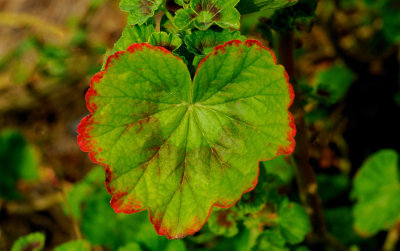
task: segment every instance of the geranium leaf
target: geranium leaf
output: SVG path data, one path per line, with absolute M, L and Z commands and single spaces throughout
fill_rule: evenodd
M 354 226 L 358 234 L 365 236 L 370 236 L 381 230 L 387 230 L 400 219 L 399 210 L 400 212 L 400 193 L 399 170 L 399 157 L 397 151 L 386 149 L 378 152 L 371 156 L 362 166 L 354 181 L 352 196 L 358 200 L 353 210 L 354 222 Z
M 283 67 L 277 64 L 272 52 L 253 39 L 245 42 L 234 40 L 216 48 L 201 63 L 192 82 L 188 69 L 180 59 L 161 47 L 154 47 L 148 44 L 135 44 L 129 47 L 126 52 L 117 52 L 108 59 L 106 70 L 95 75 L 86 96 L 88 108 L 92 114 L 83 119 L 78 129 L 78 141 L 82 150 L 88 152 L 93 161 L 106 166 L 106 185 L 112 197 L 111 204 L 116 212 L 132 213 L 148 209 L 150 218 L 159 234 L 172 238 L 178 238 L 198 231 L 208 218 L 212 206 L 227 207 L 233 206 L 243 193 L 252 190 L 257 183 L 258 161 L 293 152 L 295 128 L 292 117 L 288 110 L 293 98 L 293 91 Z
M 72 250 L 79 251 L 90 251 L 90 244 L 85 240 L 79 239 L 81 240 L 75 240 L 64 243 L 54 248 L 54 251 L 68 251 Z
M 140 25 L 146 22 L 148 18 L 152 17 L 163 1 L 164 0 L 121 0 L 120 5 L 121 11 L 125 11 L 130 13 L 128 19 L 128 24 L 133 25 L 138 24 Z
M 230 209 L 226 209 L 228 210 L 213 210 L 208 221 L 208 226 L 213 233 L 217 235 L 223 235 L 227 237 L 231 237 L 237 235 L 239 231 L 236 221 L 237 221 L 237 213 Z
M 45 242 L 45 236 L 43 233 L 39 232 L 35 232 L 24 236 L 23 236 L 16 240 L 13 244 L 11 251 L 30 250 L 35 251 L 39 251 L 43 249 Z
M 284 199 L 280 205 L 278 211 L 278 224 L 280 228 L 282 235 L 288 243 L 293 244 L 297 244 L 303 241 L 306 235 L 311 229 L 310 221 L 307 214 L 302 206 L 296 203 L 291 202 L 290 203 L 288 199 Z
M 198 30 L 200 31 L 195 31 L 188 35 L 186 35 L 184 40 L 187 47 L 189 51 L 196 55 L 193 61 L 193 65 L 197 66 L 200 61 L 208 54 L 218 45 L 221 45 L 228 41 L 235 40 L 239 40 L 243 41 L 246 39 L 245 36 L 242 36 L 239 31 L 234 31 L 232 32 L 228 30 L 224 29 L 224 30 L 220 32 L 209 30 L 204 31 Z
M 174 0 L 176 4 L 177 4 L 186 8 L 187 7 L 189 6 L 190 2 L 190 0 Z
M 178 49 L 182 44 L 182 39 L 180 38 L 175 34 L 171 33 L 169 34 L 165 32 L 154 32 L 150 37 L 149 42 L 151 45 L 156 46 L 160 46 L 170 51 L 174 51 Z
M 223 28 L 233 28 L 238 29 L 240 26 L 240 14 L 234 7 L 240 0 L 227 0 L 223 1 L 215 0 L 192 0 L 190 3 L 190 8 L 180 10 L 176 12 L 175 20 L 174 21 L 176 26 L 180 29 L 186 28 L 193 23 L 198 29 L 202 30 L 206 30 L 214 23 Z

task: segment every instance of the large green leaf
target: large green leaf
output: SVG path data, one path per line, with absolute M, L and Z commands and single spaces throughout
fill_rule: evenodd
M 150 17 L 154 16 L 155 11 L 157 10 L 163 1 L 164 0 L 121 0 L 120 5 L 121 10 L 125 11 L 130 13 L 128 19 L 128 24 L 133 25 L 138 24 L 140 25 L 146 22 Z
M 235 40 L 218 47 L 201 62 L 192 83 L 188 69 L 182 61 L 163 48 L 144 44 L 134 44 L 124 52 L 118 52 L 109 58 L 105 71 L 96 74 L 87 93 L 87 106 L 92 114 L 83 119 L 78 129 L 78 141 L 82 150 L 88 152 L 93 161 L 107 167 L 106 185 L 112 197 L 111 204 L 116 212 L 133 213 L 147 209 L 158 233 L 173 239 L 197 232 L 206 221 L 213 206 L 231 207 L 243 193 L 252 190 L 257 183 L 258 161 L 293 152 L 295 128 L 292 117 L 288 110 L 293 98 L 293 91 L 283 67 L 277 64 L 272 52 L 253 39 L 243 42 Z
M 192 0 L 190 3 L 190 8 L 183 9 L 177 10 L 174 20 L 175 25 L 180 29 L 190 28 L 192 24 L 201 30 L 206 30 L 214 23 L 223 28 L 233 28 L 238 29 L 240 26 L 240 14 L 234 7 L 240 0 Z
M 400 220 L 400 192 L 399 169 L 399 157 L 397 152 L 393 150 L 381 150 L 370 157 L 362 166 L 354 181 L 352 196 L 357 199 L 357 203 L 354 208 L 353 213 L 355 222 L 354 226 L 357 232 L 364 236 L 369 236 L 374 234 L 381 230 L 386 230 L 393 226 L 396 222 Z

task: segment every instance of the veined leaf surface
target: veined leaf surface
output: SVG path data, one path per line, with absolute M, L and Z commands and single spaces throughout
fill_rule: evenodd
M 213 206 L 230 207 L 238 201 L 243 193 L 252 190 L 256 185 L 259 171 L 258 161 L 271 159 L 280 154 L 287 154 L 293 152 L 295 129 L 292 117 L 288 109 L 293 100 L 294 94 L 283 67 L 276 64 L 276 59 L 272 52 L 254 40 L 241 41 L 234 40 L 217 47 L 200 62 L 193 81 L 184 62 L 162 47 L 154 47 L 145 43 L 132 45 L 125 51 L 117 52 L 108 59 L 105 71 L 96 74 L 86 95 L 87 105 L 91 115 L 83 119 L 78 129 L 78 141 L 82 150 L 88 152 L 93 161 L 106 166 L 106 186 L 112 197 L 111 204 L 116 212 L 133 213 L 147 209 L 157 232 L 170 238 L 177 238 L 197 232 L 207 220 Z

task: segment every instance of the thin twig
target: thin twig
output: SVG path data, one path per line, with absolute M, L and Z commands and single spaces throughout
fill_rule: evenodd
M 305 113 L 303 108 L 300 103 L 302 96 L 297 82 L 295 78 L 294 63 L 294 46 L 293 31 L 289 31 L 285 32 L 280 32 L 278 40 L 278 53 L 279 63 L 284 65 L 294 89 L 296 97 L 291 109 L 294 115 L 295 123 L 297 128 L 296 143 L 296 148 L 294 154 L 297 166 L 296 171 L 296 177 L 299 189 L 300 197 L 305 207 L 310 219 L 312 227 L 312 234 L 316 243 L 323 243 L 337 250 L 346 250 L 348 249 L 327 232 L 321 201 L 318 194 L 318 189 L 315 172 L 309 163 L 309 149 L 307 133 L 307 126 L 305 120 Z
M 400 221 L 392 227 L 387 234 L 384 244 L 382 248 L 382 251 L 394 251 L 397 243 L 399 241 L 400 235 Z

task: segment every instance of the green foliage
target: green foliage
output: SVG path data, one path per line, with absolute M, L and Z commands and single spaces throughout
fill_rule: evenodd
M 317 180 L 319 192 L 321 198 L 324 203 L 327 203 L 335 199 L 336 199 L 346 193 L 350 186 L 350 180 L 348 176 L 344 175 L 333 175 L 321 174 L 317 176 Z
M 223 235 L 227 237 L 231 237 L 237 235 L 239 231 L 236 221 L 237 219 L 237 213 L 232 210 L 222 210 L 214 209 L 208 221 L 208 226 L 209 228 L 214 234 L 219 235 Z
M 190 7 L 178 10 L 174 19 L 175 25 L 180 29 L 187 29 L 192 27 L 192 25 L 201 30 L 207 30 L 212 24 L 216 24 L 222 28 L 233 28 L 238 29 L 240 26 L 240 16 L 239 12 L 234 8 L 239 1 L 240 0 L 227 0 L 223 1 L 213 0 L 190 0 Z
M 9 129 L 11 130 L 5 130 L 0 133 L 0 169 L 2 173 L 0 177 L 0 197 L 7 199 L 16 199 L 20 197 L 17 191 L 17 182 L 20 180 L 31 181 L 38 178 L 38 173 L 37 168 L 38 162 L 36 154 L 33 148 L 29 143 L 25 141 L 24 137 L 17 131 Z
M 267 173 L 276 175 L 281 180 L 283 184 L 287 184 L 291 182 L 294 176 L 294 168 L 290 162 L 290 160 L 285 156 L 279 156 L 269 161 L 263 162 L 262 165 L 264 166 Z
M 94 113 L 82 121 L 79 130 L 79 141 L 82 149 L 89 152 L 96 162 L 107 165 L 107 188 L 113 196 L 111 203 L 116 212 L 131 213 L 147 209 L 158 233 L 173 238 L 196 232 L 204 223 L 212 206 L 232 206 L 243 192 L 254 187 L 260 159 L 270 159 L 281 153 L 289 153 L 294 149 L 293 121 L 287 110 L 292 101 L 291 88 L 287 82 L 283 67 L 276 65 L 270 51 L 253 41 L 240 42 L 234 41 L 215 51 L 198 69 L 193 81 L 184 63 L 166 51 L 146 45 L 135 45 L 129 48 L 127 53 L 114 55 L 106 67 L 106 71 L 95 77 L 88 93 L 88 107 Z M 267 76 L 260 80 L 259 74 Z
M 184 251 L 185 247 L 182 241 L 169 241 L 165 238 L 159 236 L 154 232 L 154 228 L 148 220 L 147 216 L 144 212 L 130 215 L 124 214 L 116 214 L 109 205 L 110 196 L 103 187 L 104 171 L 100 166 L 92 170 L 86 177 L 86 178 L 74 186 L 67 196 L 69 204 L 76 215 L 80 215 L 79 220 L 83 234 L 91 244 L 106 246 L 114 250 L 132 248 L 132 246 L 138 246 L 144 250 L 149 250 L 154 251 L 161 250 L 171 250 Z
M 145 24 L 143 25 L 127 25 L 124 29 L 121 36 L 117 42 L 114 45 L 111 51 L 109 51 L 106 53 L 102 68 L 104 70 L 108 57 L 118 51 L 122 51 L 126 50 L 129 46 L 135 43 L 140 43 L 149 42 L 150 37 L 155 30 L 154 25 L 152 24 Z
M 182 44 L 182 39 L 178 36 L 174 34 L 168 34 L 165 32 L 155 32 L 150 36 L 149 43 L 150 44 L 154 46 L 160 46 L 165 48 L 168 50 L 173 52 L 177 50 Z
M 43 233 L 39 232 L 35 232 L 28 235 L 21 237 L 17 240 L 14 243 L 11 249 L 11 251 L 23 251 L 28 250 L 35 251 L 39 251 L 43 249 L 45 242 L 45 236 Z
M 55 251 L 90 251 L 90 245 L 87 241 L 83 240 L 73 240 L 75 241 L 70 241 L 66 243 L 64 243 L 58 246 L 53 250 Z
M 400 6 L 397 0 L 383 0 L 379 1 L 363 0 L 372 10 L 377 12 L 381 16 L 383 23 L 382 31 L 387 40 L 393 43 L 400 43 L 400 19 L 398 18 L 398 14 L 400 10 Z
M 282 235 L 288 244 L 297 244 L 303 241 L 307 233 L 311 230 L 311 226 L 309 221 L 308 216 L 303 207 L 296 203 L 290 202 L 285 198 L 279 206 L 278 212 L 278 216 L 277 221 Z
M 343 206 L 325 210 L 324 213 L 327 224 L 328 231 L 333 235 L 339 239 L 343 244 L 347 245 L 357 243 L 361 241 L 361 239 L 355 232 L 353 228 L 353 224 L 354 220 L 351 208 Z M 330 188 L 333 190 L 336 188 Z
M 322 97 L 322 102 L 329 104 L 333 104 L 339 101 L 344 98 L 353 82 L 355 79 L 355 75 L 347 67 L 339 65 L 335 65 L 325 70 L 319 71 L 316 75 L 314 82 L 315 82 L 314 89 L 314 94 Z
M 297 3 L 298 0 L 241 0 L 236 7 L 240 14 L 247 14 L 261 11 L 267 9 L 277 9 L 282 8 L 289 7 Z
M 293 6 L 287 8 L 279 9 L 272 15 L 270 25 L 271 28 L 277 31 L 286 31 L 296 29 L 299 22 L 305 23 L 309 23 L 315 16 L 315 10 L 317 5 L 316 0 L 299 0 L 298 3 Z
M 220 32 L 211 30 L 201 31 L 202 30 L 192 32 L 192 33 L 185 36 L 185 43 L 189 52 L 193 53 L 195 56 L 193 61 L 193 65 L 197 66 L 202 59 L 207 55 L 212 52 L 215 47 L 219 45 L 223 45 L 226 42 L 233 40 L 237 40 L 244 41 L 246 38 L 239 33 L 241 32 L 235 31 L 231 32 L 231 31 L 225 29 Z
M 353 210 L 354 221 L 354 226 L 357 232 L 363 236 L 370 236 L 375 234 L 381 230 L 387 230 L 400 220 L 400 191 L 399 168 L 399 156 L 396 151 L 387 149 L 379 151 L 366 160 L 354 180 L 354 186 L 352 192 L 352 197 L 358 200 Z
M 154 16 L 155 12 L 163 2 L 163 0 L 121 0 L 120 5 L 121 10 L 128 12 L 129 12 L 128 20 L 128 24 L 132 25 L 136 25 L 137 24 L 141 25 L 147 21 L 150 17 Z

